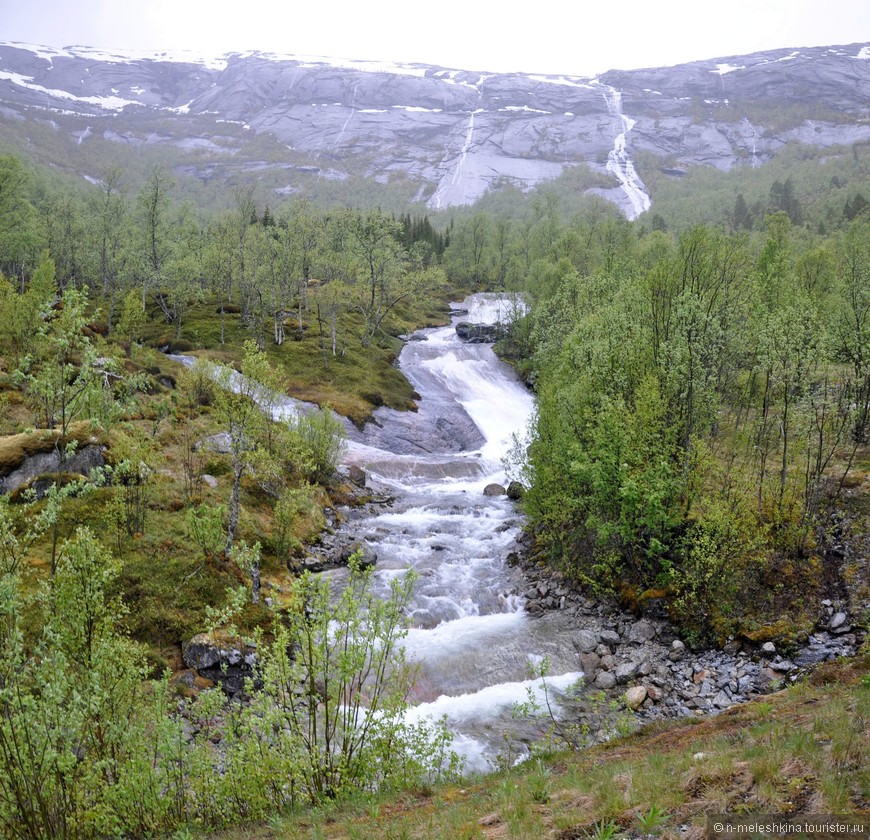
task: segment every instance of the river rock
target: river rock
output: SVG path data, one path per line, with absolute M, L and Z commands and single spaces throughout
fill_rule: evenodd
M 831 619 L 828 626 L 831 631 L 835 631 L 846 623 L 847 619 L 847 616 L 845 612 L 839 611 Z
M 675 639 L 671 644 L 671 648 L 668 654 L 668 659 L 673 662 L 679 661 L 685 655 L 686 649 L 684 644 L 680 639 Z
M 597 675 L 594 682 L 595 686 L 601 689 L 607 690 L 615 687 L 617 681 L 615 676 L 612 672 L 604 671 L 600 671 Z
M 483 492 L 485 496 L 494 497 L 504 495 L 506 494 L 506 489 L 502 485 L 495 483 L 490 483 L 484 488 Z
M 601 642 L 610 645 L 618 645 L 621 640 L 619 633 L 612 630 L 605 630 L 600 633 Z
M 628 688 L 625 693 L 625 703 L 628 708 L 632 710 L 637 710 L 647 698 L 647 688 L 641 685 Z
M 599 635 L 591 630 L 579 630 L 573 640 L 574 647 L 582 653 L 589 653 L 595 650 L 599 643 Z
M 713 705 L 720 709 L 725 709 L 732 705 L 732 700 L 723 689 L 716 694 L 712 701 Z
M 367 481 L 367 474 L 362 468 L 355 464 L 351 464 L 348 470 L 348 477 L 351 483 L 360 488 L 365 488 Z
M 656 634 L 656 628 L 653 623 L 645 619 L 641 619 L 632 625 L 629 631 L 629 641 L 635 643 L 644 643 L 652 640 Z
M 508 486 L 506 492 L 508 498 L 514 501 L 518 501 L 522 499 L 525 491 L 525 489 L 521 483 L 517 481 L 511 481 Z
M 614 671 L 615 676 L 618 683 L 626 683 L 636 675 L 638 671 L 638 663 L 631 661 L 618 664 Z
M 652 701 L 657 702 L 661 700 L 664 695 L 664 693 L 661 688 L 654 685 L 648 685 L 647 688 L 647 695 Z
M 460 322 L 455 326 L 456 334 L 460 339 L 469 343 L 493 343 L 499 340 L 504 334 L 504 328 L 498 324 L 478 324 L 466 322 Z
M 581 653 L 578 657 L 581 669 L 588 683 L 592 678 L 599 670 L 600 658 L 594 653 Z

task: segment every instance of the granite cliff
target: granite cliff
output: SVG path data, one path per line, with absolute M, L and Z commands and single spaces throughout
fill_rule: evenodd
M 0 138 L 36 158 L 92 179 L 100 177 L 75 150 L 87 143 L 113 143 L 122 160 L 144 146 L 165 148 L 177 173 L 198 178 L 263 179 L 280 195 L 304 192 L 306 180 L 321 178 L 340 181 L 358 175 L 383 183 L 405 178 L 411 198 L 434 208 L 470 203 L 505 181 L 529 188 L 572 167 L 587 166 L 594 174 L 591 188 L 617 203 L 630 219 L 647 210 L 651 202 L 636 155 L 644 151 L 643 163 L 678 178 L 692 166 L 759 166 L 791 142 L 824 147 L 870 141 L 870 46 L 863 44 L 777 51 L 711 59 L 673 67 L 607 72 L 595 78 L 476 72 L 417 64 L 403 65 L 239 52 L 208 60 L 189 55 L 109 53 L 81 47 L 56 49 L 6 42 L 0 45 Z

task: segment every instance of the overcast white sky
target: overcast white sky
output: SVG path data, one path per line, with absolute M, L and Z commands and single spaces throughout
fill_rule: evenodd
M 137 0 L 0 0 L 0 40 L 43 44 L 56 47 L 75 45 L 122 49 L 187 49 L 212 55 L 251 49 L 295 54 L 428 63 L 463 69 L 589 75 L 610 69 L 658 66 L 775 48 L 870 42 L 870 2 L 866 0 L 727 0 L 715 4 L 701 0 L 599 0 L 595 4 L 578 0 L 540 0 L 526 4 L 472 0 L 269 0 Z

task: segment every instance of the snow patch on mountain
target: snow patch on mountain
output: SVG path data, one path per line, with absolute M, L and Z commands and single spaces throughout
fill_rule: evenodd
M 52 98 L 79 102 L 95 106 L 105 110 L 119 111 L 130 105 L 143 105 L 137 101 L 124 99 L 116 96 L 77 96 L 66 91 L 46 88 L 33 82 L 33 77 L 5 71 L 0 71 L 0 79 L 9 81 L 16 85 Z

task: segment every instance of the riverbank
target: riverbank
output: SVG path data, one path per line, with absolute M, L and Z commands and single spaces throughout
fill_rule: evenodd
M 548 755 L 546 761 L 531 761 L 477 780 L 409 792 L 401 797 L 365 793 L 351 801 L 277 816 L 267 824 L 211 835 L 214 840 L 270 840 L 281 837 L 307 838 L 432 837 L 502 840 L 508 837 L 559 840 L 611 836 L 631 838 L 668 837 L 696 840 L 706 837 L 708 813 L 777 814 L 795 818 L 811 814 L 865 814 L 868 808 L 870 733 L 865 725 L 870 712 L 870 656 L 821 665 L 809 679 L 709 718 L 650 722 L 634 733 L 588 749 Z
M 623 610 L 614 602 L 590 594 L 566 576 L 531 556 L 527 548 L 507 559 L 523 573 L 525 609 L 534 620 L 553 610 L 563 611 L 576 626 L 574 644 L 587 688 L 602 691 L 610 698 L 624 701 L 641 721 L 714 715 L 796 682 L 819 664 L 856 653 L 867 638 L 866 616 L 870 607 L 866 599 L 866 536 L 847 527 L 841 511 L 831 517 L 830 550 L 840 559 L 851 559 L 852 587 L 821 600 L 816 607 L 816 619 L 811 631 L 800 634 L 798 644 L 732 638 L 723 647 L 692 650 L 678 628 L 667 618 L 667 606 L 663 599 L 648 601 L 640 613 Z M 585 714 L 580 710 L 578 724 L 598 720 L 598 710 Z

